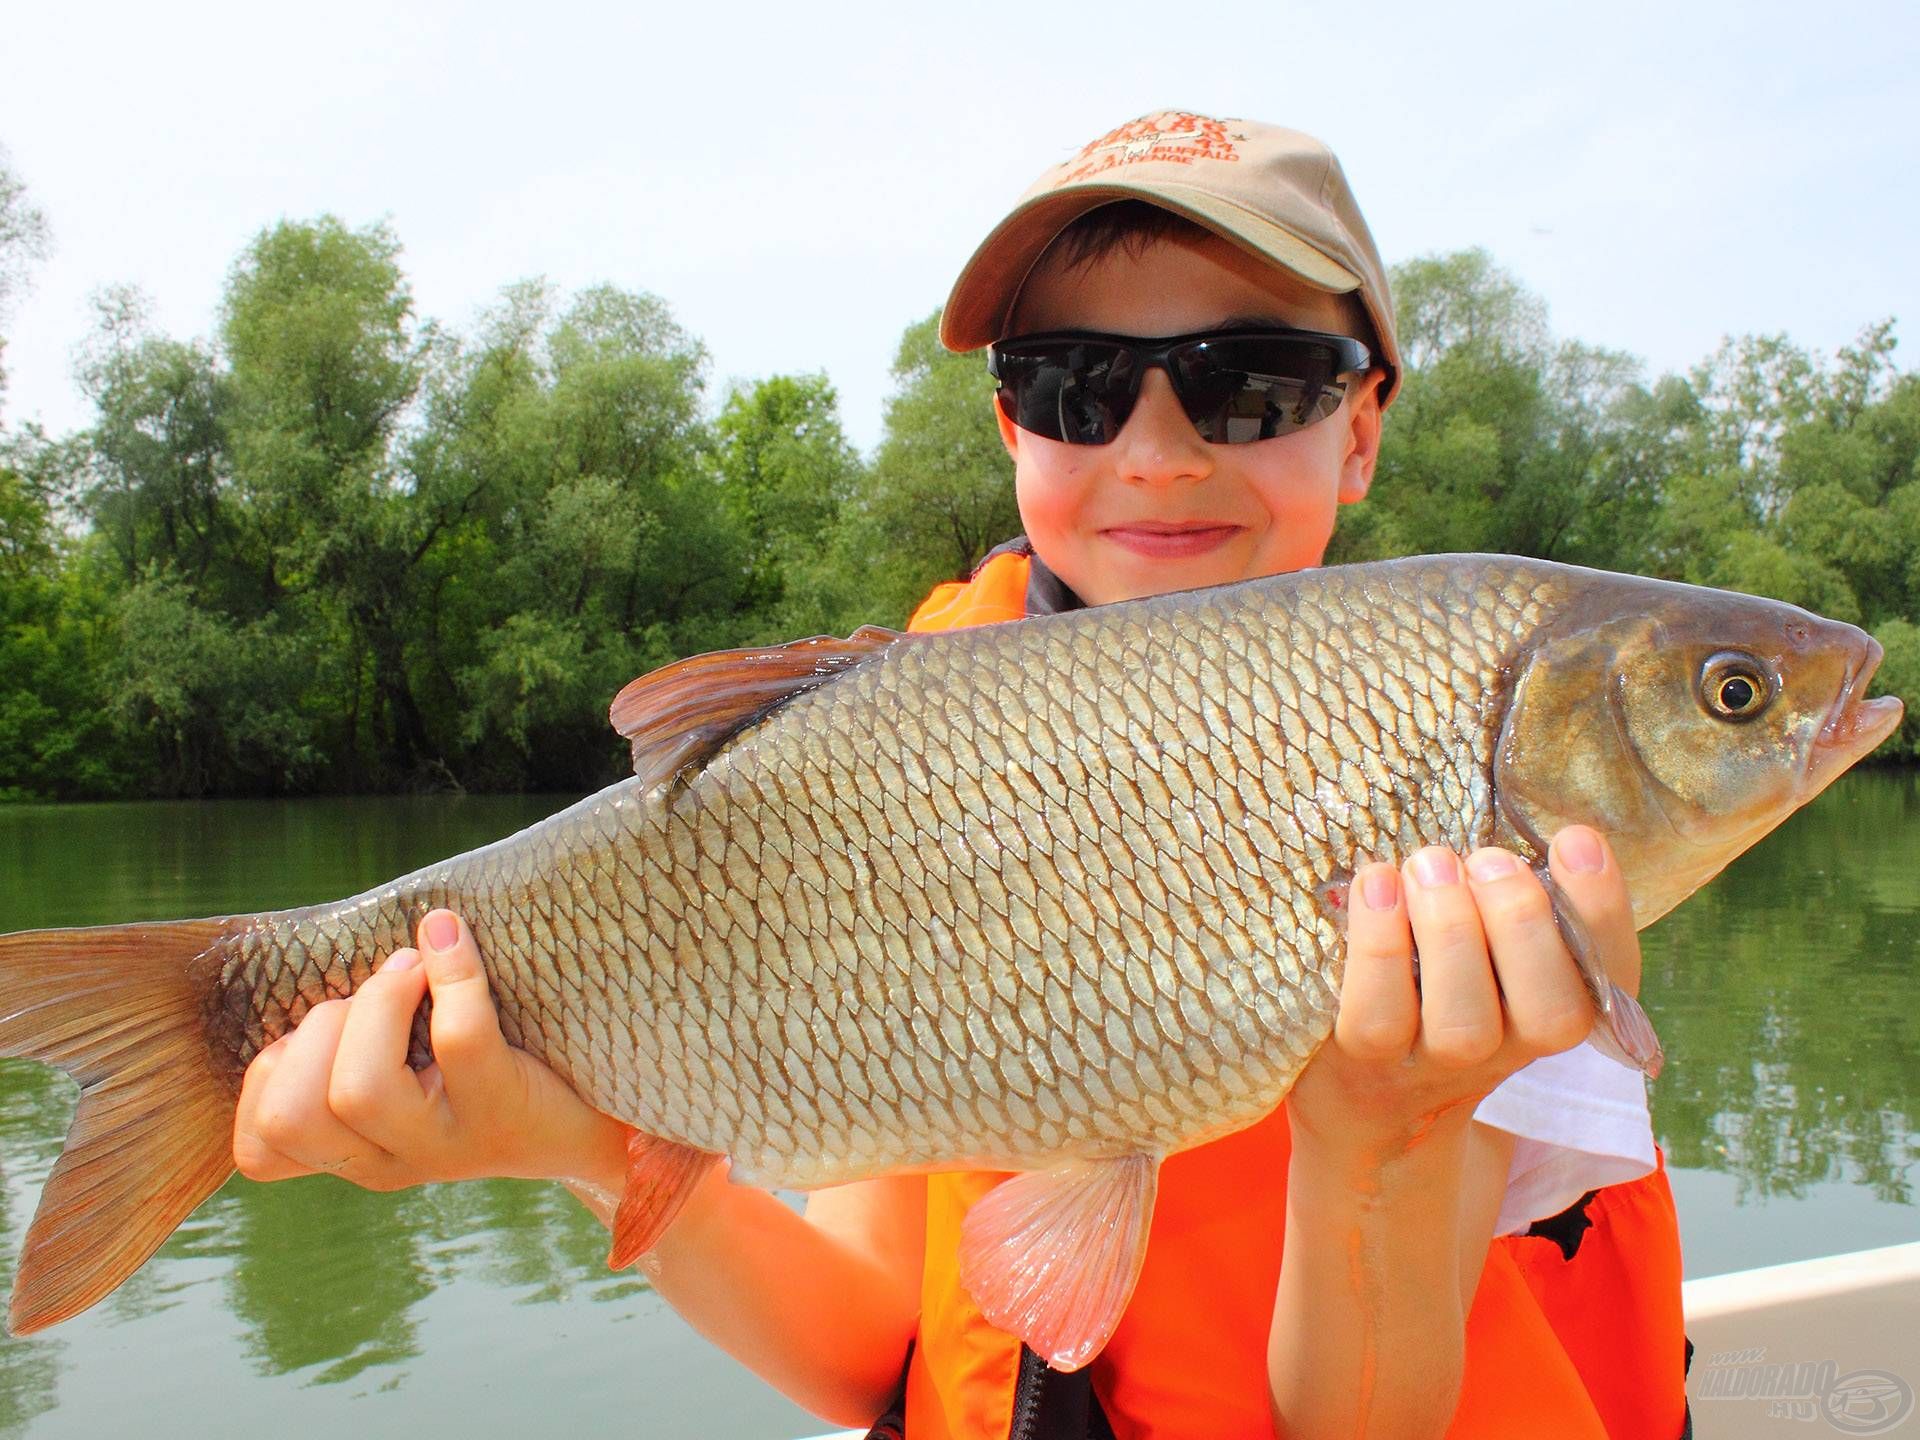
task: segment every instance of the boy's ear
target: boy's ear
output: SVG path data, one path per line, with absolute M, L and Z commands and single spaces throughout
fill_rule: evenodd
M 1369 371 L 1352 393 L 1348 406 L 1348 428 L 1347 447 L 1342 459 L 1337 495 L 1340 503 L 1354 503 L 1364 498 L 1368 492 L 1377 462 L 1383 417 L 1379 401 L 1381 387 L 1385 381 L 1384 371 L 1375 369 Z
M 1007 416 L 996 396 L 990 398 L 989 402 L 993 410 L 1004 446 L 1010 458 L 1017 464 L 1018 460 L 1018 450 L 1017 427 Z

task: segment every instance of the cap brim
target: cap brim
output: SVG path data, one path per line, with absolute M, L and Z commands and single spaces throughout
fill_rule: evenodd
M 1060 232 L 1084 213 L 1117 200 L 1140 199 L 1180 215 L 1263 258 L 1282 266 L 1311 286 L 1336 294 L 1359 290 L 1363 282 L 1347 268 L 1265 218 L 1209 193 L 1188 188 L 1109 183 L 1079 186 L 1038 196 L 1015 209 L 978 247 L 961 272 L 941 316 L 941 341 L 951 350 L 968 352 L 1005 336 L 1015 298 L 1041 256 Z

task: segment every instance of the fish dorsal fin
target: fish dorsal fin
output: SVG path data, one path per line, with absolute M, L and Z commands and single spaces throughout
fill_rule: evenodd
M 849 637 L 816 636 L 766 648 L 746 648 L 700 654 L 668 664 L 628 683 L 614 700 L 608 714 L 616 731 L 631 742 L 635 775 L 656 785 L 669 785 L 683 772 L 704 762 L 730 738 L 788 700 L 829 681 L 903 638 L 900 632 L 872 625 L 862 627 Z

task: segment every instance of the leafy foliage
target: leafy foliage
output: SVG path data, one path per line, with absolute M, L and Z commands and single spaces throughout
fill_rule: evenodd
M 769 376 L 708 401 L 706 352 L 658 296 L 600 285 L 567 298 L 540 280 L 517 282 L 466 332 L 419 320 L 392 230 L 323 218 L 274 224 L 247 244 L 228 274 L 217 337 L 184 341 L 155 332 L 137 291 L 108 290 L 78 369 L 96 412 L 90 429 L 55 441 L 30 427 L 0 437 L 0 796 L 186 795 L 412 788 L 589 788 L 617 778 L 625 761 L 604 706 L 625 681 L 682 653 L 901 621 L 933 583 L 963 574 L 1021 526 L 983 364 L 939 347 L 937 312 L 902 333 L 882 443 L 869 460 L 846 441 L 833 388 L 822 374 Z M 1920 713 L 1920 382 L 1894 368 L 1892 322 L 1875 325 L 1830 360 L 1773 335 L 1730 340 L 1692 372 L 1649 381 L 1635 358 L 1551 335 L 1544 307 L 1483 250 L 1409 261 L 1394 274 L 1409 374 L 1388 422 L 1372 498 L 1344 513 L 1330 559 L 1359 559 L 1438 549 L 1507 550 L 1772 594 L 1868 626 L 1888 650 L 1881 681 Z M 0 163 L 0 302 L 46 246 L 46 224 Z M 1895 743 L 1920 756 L 1920 720 Z

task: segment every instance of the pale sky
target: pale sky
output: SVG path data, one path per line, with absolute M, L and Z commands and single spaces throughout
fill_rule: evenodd
M 1547 301 L 1555 332 L 1639 354 L 1654 374 L 1698 362 L 1727 334 L 1779 331 L 1826 351 L 1888 314 L 1904 322 L 1903 369 L 1919 346 L 1920 8 L 1908 3 L 1579 4 L 1129 4 L 595 4 L 90 4 L 10 5 L 0 23 L 0 143 L 53 227 L 55 251 L 7 322 L 5 422 L 37 418 L 57 433 L 89 421 L 70 374 L 96 287 L 130 281 L 151 295 L 160 328 L 179 336 L 210 334 L 225 272 L 248 238 L 280 216 L 392 222 L 421 316 L 463 328 L 506 282 L 540 273 L 567 288 L 603 281 L 656 292 L 711 350 L 713 383 L 824 368 L 838 387 L 850 437 L 874 445 L 900 330 L 941 303 L 962 261 L 1038 172 L 1125 119 L 1166 106 L 1273 121 L 1320 134 L 1339 152 L 1386 260 L 1481 244 Z

